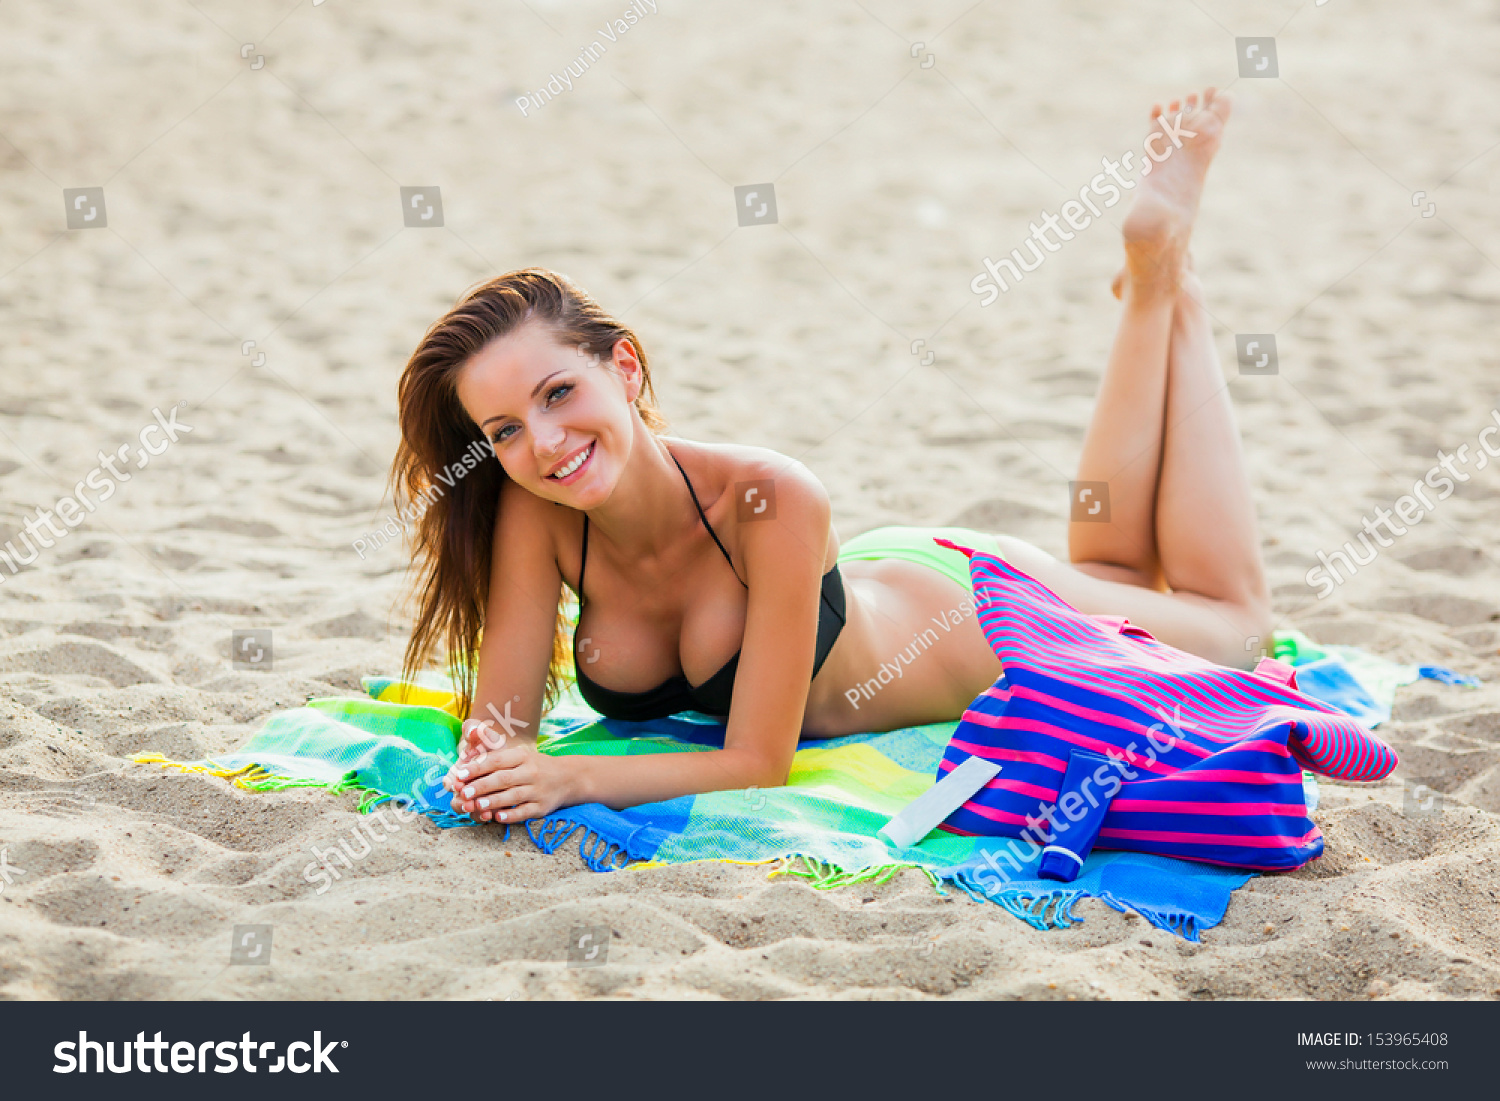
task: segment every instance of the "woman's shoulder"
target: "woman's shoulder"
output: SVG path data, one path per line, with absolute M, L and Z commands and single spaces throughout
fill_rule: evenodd
M 552 555 L 564 544 L 576 540 L 581 530 L 582 514 L 574 509 L 534 494 L 509 478 L 504 478 L 500 486 L 496 520 L 498 535 L 502 526 L 507 534 L 535 544 L 538 537 Z
M 802 547 L 818 544 L 831 527 L 831 506 L 826 489 L 811 471 L 799 461 L 768 448 L 737 444 L 708 444 L 667 437 L 668 446 L 683 464 L 699 495 L 701 506 L 736 554 L 742 555 L 754 545 L 761 548 L 761 555 L 775 561 Z M 777 521 L 771 524 L 757 523 L 766 520 Z
M 827 499 L 826 491 L 816 476 L 800 461 L 769 448 L 733 443 L 707 443 L 669 436 L 662 439 L 685 466 L 684 455 L 694 460 L 705 476 L 726 492 L 733 492 L 739 483 L 770 483 L 780 492 L 807 499 Z

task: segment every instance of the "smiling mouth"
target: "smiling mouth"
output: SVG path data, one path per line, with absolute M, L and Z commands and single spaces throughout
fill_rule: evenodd
M 591 458 L 597 443 L 590 443 L 586 448 L 566 464 L 547 476 L 548 479 L 560 482 L 565 482 L 569 480 L 586 466 Z

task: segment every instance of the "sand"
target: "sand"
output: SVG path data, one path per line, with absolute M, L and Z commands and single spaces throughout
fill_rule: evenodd
M 524 114 L 514 102 L 562 71 L 627 2 L 501 4 L 121 2 L 113 5 L 6 3 L 0 18 L 0 544 L 125 446 L 130 476 L 75 527 L 15 576 L 0 563 L 0 845 L 12 874 L 0 893 L 0 994 L 9 998 L 1480 998 L 1500 995 L 1500 667 L 1500 470 L 1484 469 L 1324 601 L 1303 577 L 1330 550 L 1488 423 L 1497 400 L 1499 22 L 1484 5 L 1222 3 L 901 5 L 659 4 L 560 95 Z M 825 482 L 842 536 L 888 522 L 986 525 L 1061 553 L 1067 488 L 1114 324 L 1120 204 L 988 308 L 968 288 L 984 256 L 1005 253 L 1113 157 L 1138 146 L 1150 102 L 1210 83 L 1234 86 L 1236 114 L 1209 183 L 1195 245 L 1248 455 L 1280 626 L 1485 678 L 1474 691 L 1426 681 L 1403 690 L 1383 733 L 1403 757 L 1395 776 L 1371 787 L 1323 783 L 1324 856 L 1296 873 L 1258 878 L 1234 895 L 1225 921 L 1194 945 L 1089 901 L 1076 928 L 1044 933 L 909 872 L 884 885 L 821 892 L 758 868 L 708 864 L 595 875 L 568 848 L 545 857 L 522 835 L 406 825 L 321 895 L 301 870 L 358 822 L 353 799 L 306 791 L 260 795 L 127 762 L 140 750 L 193 759 L 238 747 L 269 714 L 397 668 L 403 638 L 401 549 L 354 550 L 390 513 L 383 478 L 396 441 L 394 381 L 422 330 L 469 284 L 532 262 L 567 272 L 643 334 L 674 433 L 761 444 L 803 461 Z M 1280 79 L 1236 79 L 1235 36 L 1276 36 Z M 1277 334 L 1279 375 L 1238 377 L 1234 333 Z M 734 186 L 774 182 L 778 224 L 737 226 Z M 105 188 L 105 227 L 66 230 L 63 188 Z M 405 228 L 399 187 L 441 188 L 443 227 Z M 273 926 L 270 966 L 230 966 L 235 925 Z M 611 929 L 605 966 L 569 967 L 567 937 L 579 925 Z M 231 631 L 272 630 L 270 670 L 232 668 Z M 176 410 L 179 439 L 136 467 L 141 430 Z M 1415 783 L 1442 793 L 1441 814 L 1407 813 Z

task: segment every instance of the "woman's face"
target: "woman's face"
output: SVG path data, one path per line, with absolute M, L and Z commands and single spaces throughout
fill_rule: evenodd
M 613 363 L 580 353 L 573 345 L 560 344 L 547 325 L 527 322 L 508 335 L 490 342 L 460 369 L 455 390 L 464 409 L 489 440 L 507 475 L 533 494 L 579 509 L 593 508 L 609 498 L 629 456 L 633 438 L 634 412 L 631 405 L 640 391 L 640 366 L 630 342 L 622 338 L 613 349 Z

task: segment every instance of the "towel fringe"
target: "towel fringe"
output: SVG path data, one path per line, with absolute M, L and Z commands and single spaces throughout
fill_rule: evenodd
M 357 807 L 358 814 L 370 814 L 377 807 L 387 802 L 400 799 L 405 807 L 423 815 L 437 827 L 445 829 L 480 825 L 470 815 L 431 805 L 423 807 L 408 796 L 385 793 L 373 788 L 362 788 L 363 794 Z M 509 839 L 509 826 L 507 825 L 504 840 Z
M 308 778 L 290 778 L 273 773 L 254 763 L 234 768 L 215 766 L 211 760 L 204 763 L 186 763 L 171 760 L 158 753 L 139 753 L 132 758 L 133 763 L 152 764 L 182 772 L 214 776 L 223 779 L 244 790 L 260 793 L 301 788 L 315 788 L 325 790 L 331 794 L 357 793 L 359 797 L 356 809 L 361 815 L 368 815 L 377 807 L 398 797 L 359 783 L 356 771 L 352 770 L 338 781 L 329 782 Z M 432 806 L 422 808 L 407 799 L 407 807 L 413 807 L 441 829 L 477 825 L 471 816 Z
M 1060 929 L 1083 923 L 1084 919 L 1073 913 L 1078 901 L 1084 898 L 1096 897 L 1117 911 L 1123 913 L 1136 912 L 1153 926 L 1192 942 L 1199 942 L 1201 934 L 1196 917 L 1191 913 L 1177 909 L 1154 909 L 1123 901 L 1108 893 L 1094 894 L 1085 890 L 1060 888 L 1048 891 L 1036 892 L 1022 888 L 1011 888 L 987 894 L 967 873 L 960 873 L 954 880 L 968 894 L 977 901 L 990 901 L 1038 930 Z
M 938 894 L 947 897 L 941 878 L 929 868 L 912 862 L 899 862 L 852 871 L 806 854 L 791 854 L 759 860 L 715 858 L 683 862 L 644 860 L 632 864 L 628 846 L 609 838 L 561 813 L 544 819 L 527 821 L 526 828 L 531 838 L 545 854 L 556 852 L 579 828 L 584 831 L 580 844 L 580 857 L 591 870 L 599 872 L 672 866 L 679 866 L 684 863 L 723 863 L 747 866 L 778 865 L 767 874 L 767 879 L 784 874 L 807 879 L 815 889 L 826 890 L 862 883 L 881 885 L 903 870 L 910 868 L 921 871 Z
M 579 829 L 583 829 L 584 835 L 580 843 L 580 856 L 590 869 L 597 872 L 616 871 L 626 866 L 632 856 L 625 845 L 605 837 L 585 825 L 562 814 L 538 820 L 534 819 L 526 822 L 527 833 L 544 853 L 552 854 Z
M 1097 896 L 1114 909 L 1123 913 L 1134 912 L 1139 914 L 1155 927 L 1172 933 L 1192 942 L 1200 942 L 1201 934 L 1195 915 L 1181 910 L 1173 909 L 1153 909 L 1134 904 L 1127 904 L 1107 893 Z
M 701 863 L 722 863 L 749 866 L 757 866 L 774 863 L 780 863 L 789 857 L 772 857 L 755 860 L 719 857 L 707 857 L 690 860 L 674 861 L 661 861 L 653 860 L 641 861 L 628 865 L 628 870 L 640 870 L 665 867 L 676 867 Z
M 929 868 L 913 862 L 900 862 L 873 866 L 857 871 L 851 871 L 806 854 L 792 854 L 781 858 L 779 866 L 768 874 L 767 878 L 785 874 L 809 880 L 809 885 L 818 890 L 828 890 L 859 883 L 882 885 L 907 867 L 922 871 L 939 895 L 947 896 L 947 892 L 942 888 L 940 878 Z
M 971 898 L 981 902 L 993 902 L 1012 915 L 1040 931 L 1068 928 L 1084 920 L 1072 912 L 1080 898 L 1091 897 L 1086 891 L 1074 888 L 1059 888 L 1037 892 L 1025 888 L 1013 887 L 991 893 L 983 891 L 967 872 L 960 872 L 954 880 Z
M 296 788 L 318 788 L 336 794 L 352 791 L 371 791 L 358 782 L 356 772 L 351 771 L 339 780 L 332 782 L 307 778 L 296 778 L 279 775 L 253 763 L 234 768 L 214 765 L 211 760 L 201 763 L 180 762 L 169 759 L 159 753 L 137 753 L 131 759 L 133 763 L 152 764 L 186 773 L 209 775 L 226 780 L 238 788 L 258 793 Z

